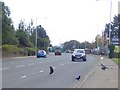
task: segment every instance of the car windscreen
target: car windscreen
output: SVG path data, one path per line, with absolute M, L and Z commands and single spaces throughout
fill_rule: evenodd
M 84 53 L 84 51 L 82 50 L 76 50 L 75 53 Z

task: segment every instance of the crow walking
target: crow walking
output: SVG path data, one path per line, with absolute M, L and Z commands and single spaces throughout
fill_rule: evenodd
M 77 80 L 80 80 L 81 76 L 79 76 L 75 79 Z
M 50 74 L 53 74 L 54 70 L 53 71 L 53 67 L 50 66 L 49 69 L 50 67 Z
M 101 63 L 101 67 L 102 65 L 101 69 L 104 70 L 109 68 L 107 67 Z

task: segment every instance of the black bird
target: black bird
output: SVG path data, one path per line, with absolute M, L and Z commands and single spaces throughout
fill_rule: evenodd
M 79 76 L 75 79 L 77 80 L 80 80 L 81 76 Z
M 49 69 L 50 67 L 50 74 L 53 74 L 54 71 L 53 67 L 50 66 Z
M 109 68 L 107 67 L 101 63 L 101 67 L 102 65 L 101 69 L 104 70 Z

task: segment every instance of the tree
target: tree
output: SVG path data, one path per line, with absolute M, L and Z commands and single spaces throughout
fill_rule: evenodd
M 38 40 L 37 44 L 39 48 L 41 48 L 45 49 L 49 46 L 50 42 L 49 38 L 46 32 L 42 26 L 40 25 L 39 25 L 36 27 L 37 31 Z
M 19 46 L 22 47 L 30 47 L 31 45 L 29 38 L 29 35 L 26 28 L 25 29 L 25 25 L 24 21 L 20 20 L 19 27 L 18 25 L 18 30 L 16 32 L 16 37 L 18 38 L 19 42 Z
M 4 2 L 2 2 L 2 44 L 6 44 L 17 45 L 18 43 L 17 39 L 15 35 L 15 30 L 11 19 L 10 16 L 11 13 L 8 6 L 5 6 Z
M 70 40 L 69 42 L 65 42 L 63 45 L 64 50 L 69 50 L 67 49 L 71 50 L 75 48 L 80 48 L 80 43 L 78 41 L 74 40 Z

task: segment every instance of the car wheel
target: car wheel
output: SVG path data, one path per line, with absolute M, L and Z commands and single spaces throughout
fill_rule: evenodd
M 83 58 L 83 61 L 86 61 L 86 58 Z

